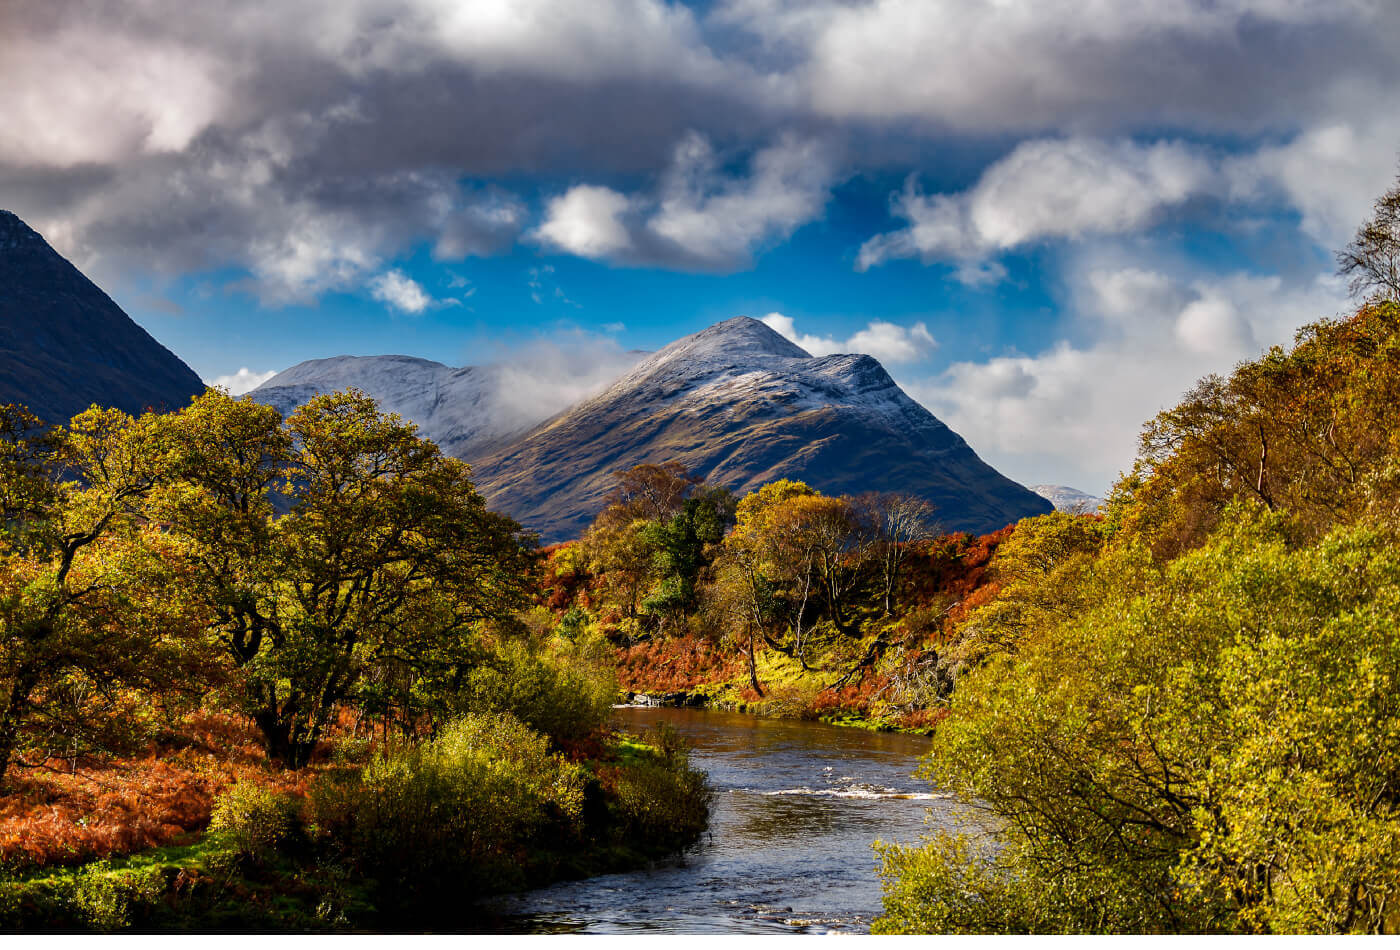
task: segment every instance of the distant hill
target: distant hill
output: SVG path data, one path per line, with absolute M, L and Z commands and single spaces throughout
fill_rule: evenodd
M 1031 490 L 1051 502 L 1058 511 L 1077 514 L 1096 512 L 1104 503 L 1104 499 L 1067 486 L 1057 485 L 1031 485 Z
M 255 400 L 276 407 L 285 415 L 317 395 L 355 387 L 373 396 L 382 410 L 392 412 L 416 423 L 424 435 L 436 442 L 446 454 L 467 459 L 495 441 L 526 432 L 539 418 L 520 417 L 510 406 L 497 367 L 451 367 L 433 361 L 406 356 L 390 355 L 367 357 L 340 356 L 303 362 L 271 378 L 250 394 Z
M 478 486 L 493 507 L 511 514 L 550 542 L 577 537 L 599 511 L 613 483 L 611 472 L 644 462 L 681 461 L 690 471 L 743 493 L 781 477 L 800 479 L 829 494 L 889 489 L 913 492 L 932 502 L 945 529 L 989 532 L 1027 515 L 1051 511 L 1051 504 L 982 463 L 965 441 L 901 391 L 876 360 L 859 354 L 815 358 L 757 320 L 739 316 L 684 338 L 647 357 L 600 394 L 538 424 L 524 427 L 493 367 L 454 368 L 405 356 L 338 357 L 299 364 L 252 391 L 253 398 L 288 412 L 317 394 L 354 386 L 375 397 L 382 407 L 418 423 L 424 435 L 473 465 Z
M 148 408 L 179 409 L 206 388 L 197 374 L 135 323 L 104 293 L 17 216 L 0 209 L 0 403 L 21 403 L 46 422 L 62 423 L 94 403 L 136 413 Z

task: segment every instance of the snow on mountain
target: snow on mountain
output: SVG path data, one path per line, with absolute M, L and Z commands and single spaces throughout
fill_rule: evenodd
M 1051 502 L 1058 511 L 1077 514 L 1094 513 L 1104 504 L 1104 499 L 1068 486 L 1043 484 L 1030 487 L 1032 491 Z
M 816 358 L 757 320 L 740 316 L 679 340 L 645 359 L 607 389 L 481 457 L 472 459 L 481 489 L 491 503 L 553 540 L 576 536 L 596 514 L 612 484 L 611 472 L 643 462 L 681 461 L 691 471 L 742 493 L 778 478 L 799 478 L 828 493 L 892 490 L 909 491 L 931 500 L 948 530 L 991 531 L 1026 515 L 1049 511 L 1051 505 L 982 462 L 964 440 L 900 390 L 876 359 L 863 355 L 834 355 Z
M 285 415 L 317 395 L 354 388 L 374 397 L 382 410 L 395 413 L 418 425 L 422 435 L 433 440 L 449 455 L 466 457 L 483 446 L 526 430 L 538 419 L 520 416 L 513 408 L 503 389 L 500 367 L 451 367 L 433 361 L 400 355 L 365 357 L 340 356 L 303 362 L 277 375 L 250 393 L 255 400 L 275 407 Z

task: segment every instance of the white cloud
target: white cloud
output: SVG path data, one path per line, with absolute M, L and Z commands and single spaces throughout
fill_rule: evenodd
M 275 369 L 264 372 L 254 372 L 246 367 L 241 367 L 237 372 L 219 376 L 211 380 L 206 380 L 206 385 L 225 389 L 231 394 L 236 396 L 249 392 L 266 382 L 278 373 Z
M 1244 200 L 1275 193 L 1300 212 L 1302 231 L 1324 248 L 1338 249 L 1351 240 L 1359 224 L 1369 216 L 1373 201 L 1395 181 L 1397 152 L 1400 148 L 1400 115 L 1393 110 L 1381 110 L 1356 122 L 1329 120 L 1305 131 L 1284 144 L 1265 147 L 1226 163 L 1234 197 Z
M 838 353 L 863 353 L 874 357 L 883 363 L 894 364 L 913 362 L 925 358 L 938 344 L 923 321 L 908 327 L 881 320 L 873 320 L 864 328 L 845 340 L 800 333 L 797 329 L 793 318 L 778 312 L 774 312 L 760 318 L 762 322 L 816 357 Z
M 500 365 L 498 406 L 505 419 L 504 429 L 519 428 L 539 422 L 599 392 L 635 365 L 644 354 L 625 350 L 610 336 L 595 334 L 564 324 L 547 336 L 538 336 L 520 345 L 502 346 L 488 361 Z
M 725 176 L 718 157 L 706 139 L 692 132 L 676 148 L 673 163 L 665 178 L 657 211 L 647 220 L 648 231 L 677 248 L 684 257 L 698 262 L 723 266 L 744 263 L 754 247 L 770 239 L 785 238 L 802 225 L 819 217 L 828 199 L 834 173 L 830 151 L 820 142 L 785 134 L 776 144 L 754 153 L 747 178 Z
M 544 222 L 533 232 L 540 241 L 560 251 L 592 259 L 606 258 L 632 247 L 632 240 L 622 219 L 632 206 L 628 197 L 605 186 L 578 185 L 547 202 Z
M 892 211 L 909 222 L 908 227 L 871 238 L 860 249 L 857 266 L 861 271 L 895 258 L 918 257 L 926 261 L 941 259 L 961 263 L 961 274 L 970 284 L 999 276 L 980 262 L 989 255 L 1047 239 L 1074 239 L 1089 235 L 1129 233 L 1144 228 L 1162 213 L 1194 196 L 1221 190 L 1219 175 L 1212 162 L 1198 149 L 1175 141 L 1143 145 L 1128 141 L 1109 142 L 1091 139 L 1051 139 L 1025 142 L 985 170 L 971 189 L 955 194 L 922 195 L 912 177 L 892 202 Z
M 544 222 L 533 232 L 534 238 L 552 249 L 593 259 L 640 266 L 656 265 L 703 270 L 728 270 L 749 266 L 754 252 L 764 244 L 789 237 L 795 229 L 822 215 L 835 175 L 831 148 L 816 140 L 784 134 L 774 144 L 756 151 L 749 161 L 747 175 L 728 175 L 709 141 L 693 131 L 681 139 L 654 195 L 627 196 L 604 186 L 578 185 L 547 202 Z
M 1106 270 L 1091 263 L 1082 279 L 1081 316 L 1100 330 L 1093 340 L 1079 345 L 1063 340 L 1034 355 L 1005 355 L 982 361 L 960 361 L 932 379 L 900 381 L 906 389 L 967 440 L 996 468 L 1025 483 L 1055 482 L 1101 493 L 1133 462 L 1140 426 L 1159 411 L 1172 405 L 1198 378 L 1212 372 L 1227 372 L 1240 360 L 1254 358 L 1269 344 L 1289 344 L 1297 326 L 1341 312 L 1347 300 L 1342 282 L 1329 274 L 1298 283 L 1250 274 L 1175 278 L 1139 265 Z
M 1223 353 L 1247 353 L 1258 349 L 1251 327 L 1241 314 L 1235 302 L 1219 292 L 1205 294 L 1188 304 L 1179 314 L 1175 323 L 1175 332 L 1179 341 L 1192 351 L 1211 356 Z
M 374 299 L 384 303 L 393 308 L 406 313 L 417 314 L 421 313 L 435 302 L 425 291 L 420 284 L 398 269 L 392 269 L 371 279 L 368 284 L 371 295 Z

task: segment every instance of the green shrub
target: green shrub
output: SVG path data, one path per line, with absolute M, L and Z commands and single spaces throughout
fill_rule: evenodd
M 298 808 L 295 799 L 254 783 L 238 782 L 228 788 L 214 803 L 209 830 L 222 841 L 232 855 L 257 862 L 264 862 L 279 849 L 291 843 L 298 831 Z
M 502 889 L 522 883 L 515 853 L 527 844 L 538 850 L 538 837 L 555 827 L 566 836 L 581 813 L 585 781 L 582 769 L 550 752 L 548 740 L 508 714 L 469 714 L 449 724 L 436 739 L 373 759 L 356 782 L 332 777 L 312 796 L 319 824 L 340 839 L 351 862 L 377 882 L 381 900 L 399 907 L 423 904 L 449 895 Z
M 549 655 L 533 654 L 520 644 L 509 644 L 471 673 L 463 700 L 464 711 L 476 713 L 507 713 L 558 743 L 576 742 L 596 733 L 607 721 L 617 694 L 616 683 L 597 671 L 586 667 L 574 668 Z
M 663 722 L 648 739 L 656 750 L 653 756 L 641 758 L 619 771 L 616 784 L 617 806 L 623 817 L 633 842 L 657 850 L 678 850 L 691 844 L 707 827 L 713 795 L 705 773 L 690 766 L 688 751 L 678 733 Z
M 110 862 L 103 860 L 86 865 L 73 876 L 71 886 L 66 896 L 75 919 L 89 929 L 104 932 L 121 930 L 131 926 L 133 913 L 143 907 L 148 908 L 156 904 L 165 888 L 164 878 L 158 870 L 152 868 L 145 873 L 114 873 Z

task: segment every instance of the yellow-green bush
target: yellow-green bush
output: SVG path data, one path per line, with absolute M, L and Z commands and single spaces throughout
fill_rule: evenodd
M 695 840 L 707 827 L 712 794 L 705 773 L 690 766 L 688 752 L 679 735 L 663 722 L 650 738 L 656 753 L 652 757 L 640 759 L 618 772 L 616 792 L 617 805 L 631 834 L 651 847 L 680 848 Z
M 210 832 L 223 840 L 229 853 L 240 858 L 262 861 L 290 842 L 298 832 L 298 803 L 290 797 L 253 783 L 238 782 L 228 788 L 216 799 L 211 815 Z
M 493 656 L 470 674 L 461 703 L 466 711 L 481 714 L 506 713 L 559 743 L 577 742 L 595 733 L 606 723 L 618 691 L 615 680 L 592 666 L 570 666 L 559 658 L 547 654 L 533 653 L 522 644 L 512 643 L 504 646 Z
M 883 851 L 888 899 L 880 926 L 887 931 L 1387 931 L 1400 926 L 1394 905 L 1400 888 L 1400 551 L 1393 530 L 1343 527 L 1315 544 L 1297 546 L 1288 519 L 1252 505 L 1227 509 L 1207 544 L 1165 565 L 1153 565 L 1146 551 L 1128 546 L 1103 554 L 1097 571 L 1104 593 L 1097 604 L 1055 625 L 1031 631 L 1017 654 L 995 660 L 960 681 L 949 718 L 939 727 L 924 773 L 937 785 L 989 806 L 996 816 L 992 857 L 978 856 L 945 835 L 920 848 Z
M 313 797 L 320 827 L 341 839 L 348 859 L 379 884 L 382 896 L 397 904 L 412 904 L 442 894 L 498 889 L 520 882 L 515 851 L 555 824 L 566 834 L 581 813 L 585 780 L 581 768 L 550 752 L 548 740 L 509 714 L 469 714 L 449 724 L 438 737 L 414 747 L 375 757 L 356 780 L 333 779 Z

